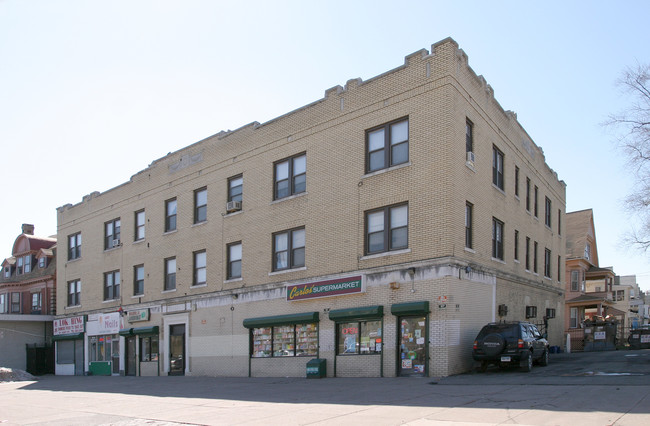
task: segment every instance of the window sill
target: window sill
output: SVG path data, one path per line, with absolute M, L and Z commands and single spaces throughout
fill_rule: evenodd
M 131 299 L 139 299 L 143 297 L 144 297 L 144 292 L 143 294 L 139 294 L 131 296 Z
M 411 162 L 409 160 L 408 162 L 397 165 L 382 169 L 367 173 L 366 174 L 362 176 L 362 179 L 368 178 L 395 170 L 410 166 Z
M 142 244 L 146 241 L 145 238 L 141 238 L 143 239 L 135 240 L 133 242 L 134 245 L 138 244 Z
M 475 254 L 477 252 L 473 249 L 468 247 L 466 247 L 465 246 L 464 251 L 467 252 Z
M 168 290 L 164 290 L 161 292 L 162 294 L 173 293 L 177 291 L 177 289 L 170 289 Z
M 107 248 L 104 249 L 104 253 L 111 252 L 120 249 L 122 247 L 122 243 L 119 244 L 119 245 L 115 247 Z
M 77 257 L 77 258 L 67 260 L 67 263 L 73 263 L 81 260 L 82 259 L 81 257 Z M 6 276 L 5 278 L 7 278 Z
M 243 213 L 243 208 L 242 210 L 238 210 L 231 213 L 226 213 L 222 216 L 227 217 L 235 216 L 242 213 Z
M 374 254 L 362 256 L 359 260 L 366 260 L 384 257 L 389 256 L 404 254 L 410 253 L 412 249 L 408 248 L 410 249 L 406 249 L 390 251 Z
M 198 284 L 190 286 L 190 289 L 200 288 L 207 287 L 207 283 L 201 283 L 199 284 Z
M 179 230 L 175 229 L 174 230 L 166 231 L 161 235 L 168 235 L 176 233 Z
M 273 200 L 270 204 L 272 205 L 275 204 L 285 201 L 291 200 L 297 198 L 307 195 L 309 193 L 306 191 L 303 192 L 291 195 L 281 198 Z
M 243 278 L 241 277 L 237 277 L 239 278 L 235 278 L 224 280 L 223 283 L 226 284 L 237 282 L 243 281 Z
M 103 300 L 102 303 L 105 304 L 117 302 L 121 301 L 120 300 L 118 297 L 117 299 Z
M 193 223 L 191 226 L 192 228 L 201 226 L 202 225 L 207 224 L 207 218 L 206 220 L 199 222 Z
M 499 263 L 504 264 L 504 265 L 507 264 L 504 260 L 497 258 L 492 257 L 491 260 L 492 260 Z
M 288 273 L 307 270 L 307 268 L 305 267 L 300 267 L 298 268 L 288 269 L 277 271 L 271 272 L 267 275 L 270 276 L 279 275 Z
M 82 305 L 76 305 L 72 306 L 68 306 L 64 307 L 65 310 L 70 309 L 75 309 L 82 308 Z
M 468 169 L 475 173 L 476 173 L 475 167 L 474 163 L 468 161 L 467 160 L 465 164 Z
M 506 194 L 504 190 L 493 183 L 492 182 L 492 187 L 502 194 L 503 195 L 505 196 Z

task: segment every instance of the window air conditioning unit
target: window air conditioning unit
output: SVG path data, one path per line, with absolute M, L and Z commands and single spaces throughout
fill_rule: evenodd
M 242 202 L 240 201 L 228 201 L 227 204 L 226 209 L 228 213 L 232 212 L 239 211 L 242 209 Z
M 475 154 L 473 152 L 469 151 L 466 154 L 467 158 L 467 162 L 474 164 L 475 160 Z
M 115 239 L 113 240 L 112 241 L 112 248 L 115 248 L 120 246 L 120 241 L 119 239 Z

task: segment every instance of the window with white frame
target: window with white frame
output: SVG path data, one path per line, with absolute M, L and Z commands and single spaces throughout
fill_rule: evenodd
M 242 202 L 243 196 L 243 175 L 238 175 L 228 179 L 228 201 L 235 201 Z
M 144 295 L 144 265 L 135 265 L 134 268 L 133 295 L 137 296 L 138 295 Z
M 40 311 L 42 308 L 42 296 L 41 292 L 35 292 L 31 294 L 32 299 L 31 304 L 32 302 L 31 309 L 33 311 Z
M 571 273 L 571 291 L 575 291 L 575 292 L 579 291 L 579 271 L 577 270 L 572 270 Z
M 500 189 L 504 191 L 504 156 L 503 152 L 499 150 L 496 146 L 493 146 L 493 184 Z
M 165 272 L 164 291 L 167 291 L 176 289 L 176 257 L 166 258 L 164 262 L 165 264 Z
M 119 218 L 118 218 L 105 223 L 105 242 L 104 246 L 105 250 L 117 247 L 119 247 L 121 243 L 121 222 Z
M 578 308 L 576 307 L 571 307 L 570 310 L 570 322 L 569 327 L 572 328 L 577 328 L 578 326 Z
M 77 259 L 81 257 L 81 248 L 82 238 L 80 232 L 68 236 L 68 260 L 72 260 Z
M 11 313 L 20 313 L 21 311 L 21 293 L 17 292 L 13 292 L 12 294 L 11 292 Z
M 397 165 L 409 162 L 409 118 L 403 118 L 374 128 L 366 131 L 366 173 L 388 168 Z
M 134 241 L 139 241 L 144 240 L 145 236 L 145 210 L 143 209 L 135 212 L 135 227 L 134 225 L 135 230 Z
M 67 302 L 68 302 L 67 306 L 70 307 L 75 306 L 79 306 L 80 304 L 81 281 L 79 280 L 68 281 L 68 298 Z
M 306 191 L 306 155 L 303 153 L 274 163 L 274 199 L 280 199 Z
M 408 204 L 398 204 L 368 211 L 365 214 L 365 251 L 367 255 L 404 249 L 408 248 Z
M 492 257 L 500 260 L 504 260 L 504 246 L 503 241 L 504 223 L 501 221 L 493 217 L 493 221 L 492 222 L 493 226 L 492 233 Z
M 8 308 L 7 297 L 7 293 L 3 293 L 1 294 L 0 295 L 0 314 L 7 313 Z
M 28 255 L 23 256 L 24 268 L 24 272 L 27 273 L 31 272 L 32 255 L 30 254 Z
M 113 271 L 104 273 L 104 301 L 114 300 L 119 299 L 120 295 L 120 270 Z
M 232 279 L 241 278 L 242 274 L 242 242 L 236 242 L 228 245 L 227 248 L 227 256 L 228 254 L 227 264 L 228 268 L 227 273 L 227 279 Z
M 194 224 L 203 222 L 207 220 L 207 188 L 203 187 L 194 191 Z
M 206 250 L 198 251 L 193 253 L 193 262 L 194 266 L 193 271 L 193 285 L 201 285 L 206 284 L 207 280 L 207 275 L 206 273 L 207 267 Z
M 297 268 L 305 266 L 305 228 L 303 227 L 280 232 L 273 234 L 273 251 L 274 257 L 273 270 L 278 271 Z
M 176 198 L 165 200 L 165 223 L 164 232 L 169 232 L 177 229 L 177 202 Z

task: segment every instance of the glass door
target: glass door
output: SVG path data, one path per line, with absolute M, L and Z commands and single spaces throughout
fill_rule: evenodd
M 427 376 L 427 337 L 426 316 L 405 316 L 398 318 L 399 326 L 398 369 L 398 376 Z
M 170 341 L 169 354 L 170 364 L 169 375 L 184 375 L 185 367 L 185 324 L 170 325 Z

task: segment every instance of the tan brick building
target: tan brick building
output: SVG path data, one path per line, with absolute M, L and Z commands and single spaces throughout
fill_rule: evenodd
M 75 245 L 77 235 L 83 236 L 83 249 L 77 257 L 59 256 L 59 315 L 86 320 L 84 338 L 86 369 L 98 374 L 178 374 L 244 376 L 304 376 L 308 359 L 324 358 L 328 376 L 451 375 L 471 368 L 471 344 L 480 327 L 488 321 L 526 319 L 541 321 L 547 312 L 560 318 L 549 320 L 549 340 L 559 345 L 562 333 L 565 185 L 546 164 L 543 153 L 516 120 L 516 115 L 499 107 L 490 86 L 468 66 L 467 57 L 453 40 L 447 39 L 406 57 L 405 64 L 367 81 L 355 79 L 326 91 L 324 98 L 268 122 L 218 134 L 163 157 L 116 188 L 84 197 L 81 203 L 58 208 L 58 237 Z

